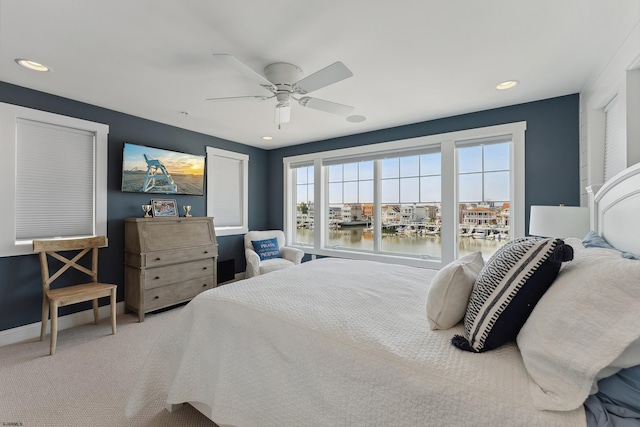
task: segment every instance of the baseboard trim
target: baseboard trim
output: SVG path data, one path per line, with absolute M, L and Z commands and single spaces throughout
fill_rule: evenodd
M 2 331 L 0 331 L 0 346 L 12 344 L 25 341 L 36 338 L 39 338 L 40 334 L 41 322 L 34 323 Z M 89 309 L 81 312 L 74 313 L 70 315 L 64 316 L 58 318 L 58 331 L 84 324 L 93 322 L 93 310 Z M 99 307 L 99 312 L 100 318 L 109 317 L 109 305 Z M 116 306 L 117 315 L 124 314 L 125 310 L 124 302 L 118 302 Z M 245 272 L 236 273 L 233 280 L 225 283 L 231 283 L 245 278 Z M 47 324 L 47 335 L 50 331 L 50 323 Z
M 34 323 L 2 331 L 0 331 L 0 346 L 7 345 L 29 340 L 40 337 L 41 322 Z M 93 309 L 87 310 L 60 317 L 58 319 L 58 331 L 84 324 L 94 322 Z M 99 307 L 99 315 L 101 319 L 109 317 L 109 305 Z M 124 314 L 125 310 L 124 302 L 120 302 L 116 304 L 116 314 Z M 47 323 L 47 333 L 50 333 L 50 322 Z

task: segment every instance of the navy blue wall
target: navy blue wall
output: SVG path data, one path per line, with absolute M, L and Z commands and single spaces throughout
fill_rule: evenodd
M 525 137 L 525 179 L 526 226 L 528 230 L 528 213 L 531 205 L 580 205 L 579 172 L 579 94 L 574 94 L 561 97 L 451 117 L 372 132 L 360 134 L 269 151 L 269 192 L 270 196 L 268 218 L 270 228 L 283 228 L 283 157 L 391 141 L 522 121 L 528 122 Z
M 527 121 L 526 142 L 526 198 L 527 212 L 531 204 L 554 205 L 558 204 L 579 205 L 579 96 L 572 95 L 366 133 L 268 151 L 197 133 L 63 98 L 0 82 L 0 101 L 107 124 L 110 128 L 108 170 L 108 225 L 109 247 L 101 250 L 101 280 L 123 284 L 123 218 L 142 215 L 140 205 L 149 201 L 149 195 L 121 192 L 122 143 L 127 142 L 198 154 L 205 154 L 205 147 L 210 146 L 248 154 L 250 158 L 249 167 L 249 229 L 283 228 L 283 157 L 461 130 L 520 121 Z M 40 267 L 36 255 L 0 258 L 0 331 L 40 321 L 41 299 Z M 218 237 L 221 260 L 234 259 L 237 273 L 245 269 L 242 236 Z M 202 216 L 206 213 L 205 196 L 175 196 L 179 206 L 190 203 L 193 215 Z M 68 314 L 74 307 L 61 309 L 61 314 Z M 118 300 L 122 300 L 124 286 L 120 286 Z M 264 206 L 268 207 L 266 213 L 259 208 Z M 87 305 L 76 309 L 89 309 Z
M 257 209 L 267 203 L 267 152 L 260 149 L 159 123 L 110 110 L 0 82 L 0 102 L 12 104 L 106 124 L 109 125 L 108 150 L 108 229 L 109 247 L 100 250 L 100 280 L 120 284 L 118 288 L 118 301 L 123 300 L 124 288 L 123 250 L 124 244 L 124 217 L 142 217 L 141 204 L 148 204 L 151 197 L 146 193 L 121 193 L 122 150 L 124 141 L 132 143 L 197 154 L 206 154 L 206 145 L 250 155 L 249 170 L 249 228 L 254 229 L 264 229 L 267 225 L 266 215 Z M 0 331 L 11 328 L 40 321 L 42 295 L 39 260 L 35 254 L 0 258 Z M 245 270 L 243 236 L 218 236 L 220 260 L 234 259 L 237 273 Z M 206 198 L 202 196 L 191 196 L 178 195 L 169 197 L 177 200 L 178 206 L 191 205 L 193 216 L 204 216 L 206 212 Z M 60 313 L 65 314 L 87 308 L 91 305 L 77 305 L 62 308 Z

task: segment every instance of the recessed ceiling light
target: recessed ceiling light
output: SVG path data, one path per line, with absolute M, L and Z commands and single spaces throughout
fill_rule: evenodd
M 274 138 L 271 136 L 262 136 L 262 139 L 265 140 L 271 140 Z
M 366 117 L 361 115 L 351 115 L 346 118 L 347 121 L 353 123 L 358 123 L 362 122 L 366 120 Z
M 499 83 L 496 87 L 496 89 L 500 90 L 504 90 L 512 88 L 519 84 L 520 83 L 516 80 L 509 80 Z
M 45 65 L 42 64 L 37 62 L 25 59 L 23 59 L 19 58 L 15 60 L 16 62 L 17 63 L 23 67 L 33 70 L 42 72 L 46 72 L 50 71 L 50 68 Z

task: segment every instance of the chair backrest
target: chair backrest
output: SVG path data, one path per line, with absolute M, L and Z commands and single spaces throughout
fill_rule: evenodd
M 91 281 L 97 283 L 98 255 L 98 248 L 105 245 L 106 240 L 104 235 L 96 237 L 62 240 L 33 240 L 33 251 L 39 253 L 41 268 L 43 287 L 45 290 L 49 290 L 51 283 L 62 275 L 66 271 L 73 268 L 91 277 Z M 48 264 L 47 255 L 62 262 L 62 266 L 51 273 Z M 77 263 L 90 251 L 92 251 L 91 270 Z M 58 253 L 64 251 L 79 251 L 70 259 Z
M 284 232 L 280 230 L 267 230 L 263 231 L 251 231 L 246 234 L 244 238 L 244 243 L 245 249 L 253 249 L 252 241 L 264 240 L 266 239 L 277 238 L 279 248 L 285 247 L 286 241 Z

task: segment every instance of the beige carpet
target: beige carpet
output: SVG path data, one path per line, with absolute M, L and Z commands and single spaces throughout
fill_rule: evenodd
M 211 427 L 216 425 L 187 404 L 173 414 L 164 410 L 164 402 L 159 399 L 134 418 L 127 419 L 124 414 L 127 397 L 138 372 L 155 337 L 162 332 L 164 325 L 171 324 L 181 307 L 157 314 L 146 314 L 144 323 L 138 323 L 136 315 L 128 314 L 118 316 L 117 334 L 112 336 L 108 318 L 102 319 L 99 325 L 88 324 L 61 331 L 58 335 L 56 354 L 49 357 L 49 336 L 42 342 L 36 340 L 0 347 L 0 425 L 31 427 L 106 426 L 112 427 L 129 426 L 204 426 Z

